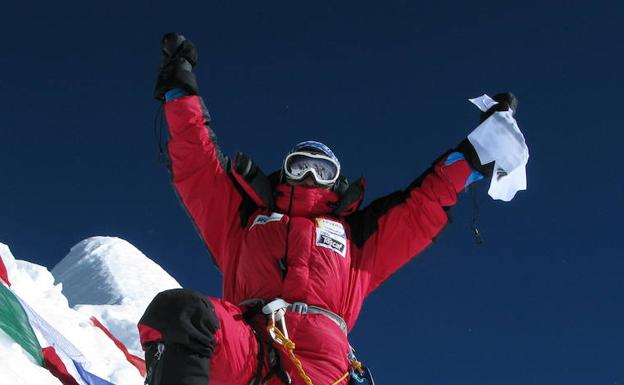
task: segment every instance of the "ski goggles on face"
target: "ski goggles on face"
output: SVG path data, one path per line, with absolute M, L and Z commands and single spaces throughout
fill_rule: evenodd
M 283 168 L 284 172 L 288 179 L 296 181 L 302 180 L 309 174 L 313 175 L 316 183 L 326 186 L 334 183 L 339 178 L 340 166 L 336 161 L 322 154 L 314 154 L 306 152 L 293 152 L 286 157 Z

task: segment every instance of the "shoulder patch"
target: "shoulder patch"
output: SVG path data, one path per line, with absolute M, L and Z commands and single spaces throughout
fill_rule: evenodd
M 283 214 L 277 213 L 272 213 L 269 215 L 258 215 L 254 220 L 251 226 L 250 225 L 250 229 L 254 227 L 256 225 L 263 225 L 270 222 L 279 221 L 283 218 Z

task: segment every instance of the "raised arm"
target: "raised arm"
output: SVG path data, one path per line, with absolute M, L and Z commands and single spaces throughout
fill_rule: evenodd
M 447 211 L 457 202 L 458 194 L 475 181 L 492 175 L 494 162 L 482 165 L 479 158 L 472 145 L 468 140 L 464 140 L 457 148 L 444 155 L 426 172 L 403 191 L 396 192 L 373 202 L 367 207 L 347 217 L 355 247 L 352 250 L 354 274 L 357 278 L 358 291 L 365 296 L 431 243 L 448 222 Z M 511 93 L 494 96 L 498 104 L 480 116 L 482 122 L 496 111 L 517 110 L 517 100 Z M 490 145 L 498 146 L 494 139 Z
M 363 295 L 367 295 L 392 274 L 430 244 L 448 222 L 447 209 L 456 204 L 458 194 L 475 181 L 482 178 L 481 174 L 475 171 L 468 163 L 461 152 L 450 152 L 435 163 L 433 167 L 426 172 L 403 191 L 398 191 L 374 201 L 367 207 L 347 217 L 352 233 L 354 244 L 352 251 L 354 273 L 358 278 L 358 284 Z
M 229 260 L 228 240 L 240 233 L 240 217 L 238 213 L 242 198 L 229 172 L 230 164 L 229 159 L 223 155 L 217 144 L 215 135 L 209 126 L 210 118 L 202 100 L 198 95 L 198 89 L 192 69 L 196 62 L 197 56 L 194 46 L 180 35 L 168 34 L 163 37 L 163 63 L 154 94 L 157 99 L 165 102 L 164 110 L 169 129 L 169 139 L 168 146 L 173 184 L 182 202 L 207 246 L 220 270 L 224 271 Z

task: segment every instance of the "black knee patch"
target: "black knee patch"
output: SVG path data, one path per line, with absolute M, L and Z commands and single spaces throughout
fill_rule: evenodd
M 173 289 L 159 293 L 152 301 L 146 310 L 139 323 L 146 325 L 160 332 L 165 343 L 177 344 L 193 352 L 206 357 L 211 357 L 215 346 L 215 334 L 219 326 L 219 321 L 212 304 L 206 297 L 197 292 L 187 289 Z

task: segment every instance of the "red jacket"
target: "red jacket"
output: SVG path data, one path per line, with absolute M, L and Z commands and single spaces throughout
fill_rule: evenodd
M 250 298 L 272 299 L 280 297 L 290 302 L 298 301 L 325 308 L 344 317 L 349 329 L 354 326 L 365 297 L 402 266 L 428 246 L 448 221 L 446 209 L 456 203 L 457 194 L 464 189 L 473 170 L 458 152 L 444 157 L 427 173 L 403 191 L 396 192 L 373 202 L 366 208 L 356 210 L 362 195 L 349 198 L 348 206 L 338 214 L 335 206 L 343 204 L 345 197 L 331 190 L 279 184 L 273 187 L 274 201 L 269 206 L 240 173 L 233 161 L 223 156 L 208 125 L 209 117 L 199 96 L 186 96 L 166 103 L 165 110 L 170 132 L 168 148 L 171 161 L 173 184 L 224 277 L 223 282 L 224 299 L 235 304 Z M 363 190 L 363 181 L 357 186 L 346 195 Z M 279 263 L 284 257 L 287 269 L 284 275 Z

